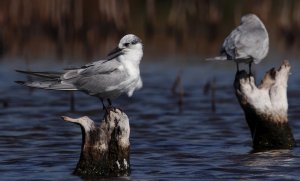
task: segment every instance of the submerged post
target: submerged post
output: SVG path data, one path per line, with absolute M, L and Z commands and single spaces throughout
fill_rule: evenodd
M 114 176 L 112 177 L 121 176 L 126 176 L 130 175 L 130 159 L 129 161 L 130 153 L 130 146 L 129 137 L 130 133 L 129 120 L 126 114 L 118 109 L 111 108 L 105 115 L 100 125 L 97 125 L 94 121 L 87 117 L 82 117 L 75 119 L 68 117 L 62 116 L 63 120 L 74 123 L 80 125 L 82 132 L 82 142 L 81 153 L 79 161 L 74 172 L 74 174 L 82 176 Z
M 256 150 L 279 149 L 292 149 L 295 145 L 295 141 L 292 132 L 288 123 L 288 119 L 287 82 L 291 67 L 287 61 L 284 62 L 277 71 L 273 68 L 266 73 L 260 85 L 257 87 L 253 76 L 248 74 L 243 70 L 236 73 L 234 85 L 236 95 L 242 108 L 244 111 L 245 117 L 251 132 L 253 143 L 253 148 Z

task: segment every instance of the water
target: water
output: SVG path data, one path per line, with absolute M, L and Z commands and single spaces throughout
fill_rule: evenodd
M 250 180 L 254 179 L 277 180 L 299 180 L 300 150 L 297 146 L 294 150 L 277 150 L 252 154 L 250 131 L 247 126 L 242 111 L 237 102 L 232 85 L 234 77 L 235 65 L 224 63 L 200 63 L 194 62 L 175 64 L 171 62 L 153 63 L 143 63 L 142 69 L 144 84 L 143 89 L 135 93 L 132 99 L 122 97 L 112 103 L 124 109 L 130 119 L 131 133 L 131 161 L 132 175 L 119 180 L 180 180 L 231 179 Z M 76 111 L 69 111 L 69 102 L 70 94 L 61 92 L 37 90 L 33 91 L 13 83 L 14 80 L 24 79 L 24 76 L 14 73 L 13 69 L 26 67 L 23 65 L 2 63 L 0 70 L 0 164 L 0 180 L 85 180 L 72 174 L 80 155 L 81 137 L 80 128 L 76 125 L 65 122 L 60 119 L 61 114 L 76 117 L 87 115 L 96 120 L 101 120 L 101 105 L 99 101 L 82 93 L 75 93 Z M 298 121 L 300 113 L 299 103 L 300 77 L 296 71 L 300 66 L 296 60 L 291 60 L 293 73 L 289 81 L 288 93 L 289 97 L 289 121 L 296 139 L 300 137 L 299 133 L 300 125 Z M 178 104 L 179 98 L 171 93 L 172 84 L 177 74 L 181 69 L 184 91 L 183 104 L 181 110 Z M 216 112 L 211 111 L 211 95 L 203 93 L 203 88 L 207 81 L 212 80 L 216 78 Z M 256 67 L 259 82 L 264 72 L 273 66 L 280 66 L 280 60 L 272 62 L 264 63 Z M 57 70 L 59 66 L 52 64 L 48 65 L 40 64 L 32 66 L 41 70 L 52 68 Z M 117 178 L 106 178 L 105 180 L 114 180 Z

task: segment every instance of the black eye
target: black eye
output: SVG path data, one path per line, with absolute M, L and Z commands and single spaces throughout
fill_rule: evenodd
M 130 43 L 124 43 L 124 46 L 128 47 Z
M 138 41 L 137 40 L 133 40 L 131 43 L 132 45 L 133 43 L 133 45 L 138 43 Z

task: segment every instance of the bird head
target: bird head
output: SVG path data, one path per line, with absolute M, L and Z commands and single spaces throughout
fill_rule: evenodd
M 121 39 L 117 47 L 108 54 L 108 60 L 115 58 L 121 55 L 128 55 L 132 57 L 138 57 L 135 59 L 141 59 L 141 58 L 143 55 L 143 46 L 142 42 L 140 38 L 132 34 L 127 34 Z
M 118 46 L 120 49 L 127 50 L 142 50 L 143 48 L 142 42 L 140 38 L 132 34 L 127 34 L 129 35 L 125 35 L 120 41 Z
M 254 14 L 248 14 L 243 16 L 242 15 L 241 21 L 242 25 L 244 23 L 250 24 L 248 23 L 259 23 L 257 22 L 261 23 L 261 20 L 258 18 L 259 17 Z

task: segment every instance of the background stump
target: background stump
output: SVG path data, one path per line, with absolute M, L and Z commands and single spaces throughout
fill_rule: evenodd
M 114 176 L 112 177 L 121 176 L 126 176 L 130 175 L 130 144 L 129 139 L 130 131 L 129 120 L 126 114 L 118 109 L 111 108 L 113 109 L 108 110 L 99 126 L 94 121 L 87 117 L 82 117 L 75 119 L 63 116 L 63 120 L 74 123 L 80 125 L 82 132 L 82 142 L 81 153 L 79 161 L 74 172 L 75 175 L 86 176 Z
M 251 132 L 253 143 L 253 148 L 256 150 L 279 149 L 292 149 L 295 145 L 295 141 L 292 132 L 288 123 L 288 119 L 287 82 L 291 67 L 287 61 L 284 61 L 277 71 L 273 68 L 266 73 L 260 85 L 257 87 L 253 76 L 248 74 L 243 70 L 236 73 L 234 85 L 236 95 L 242 108 L 244 111 L 245 117 Z

